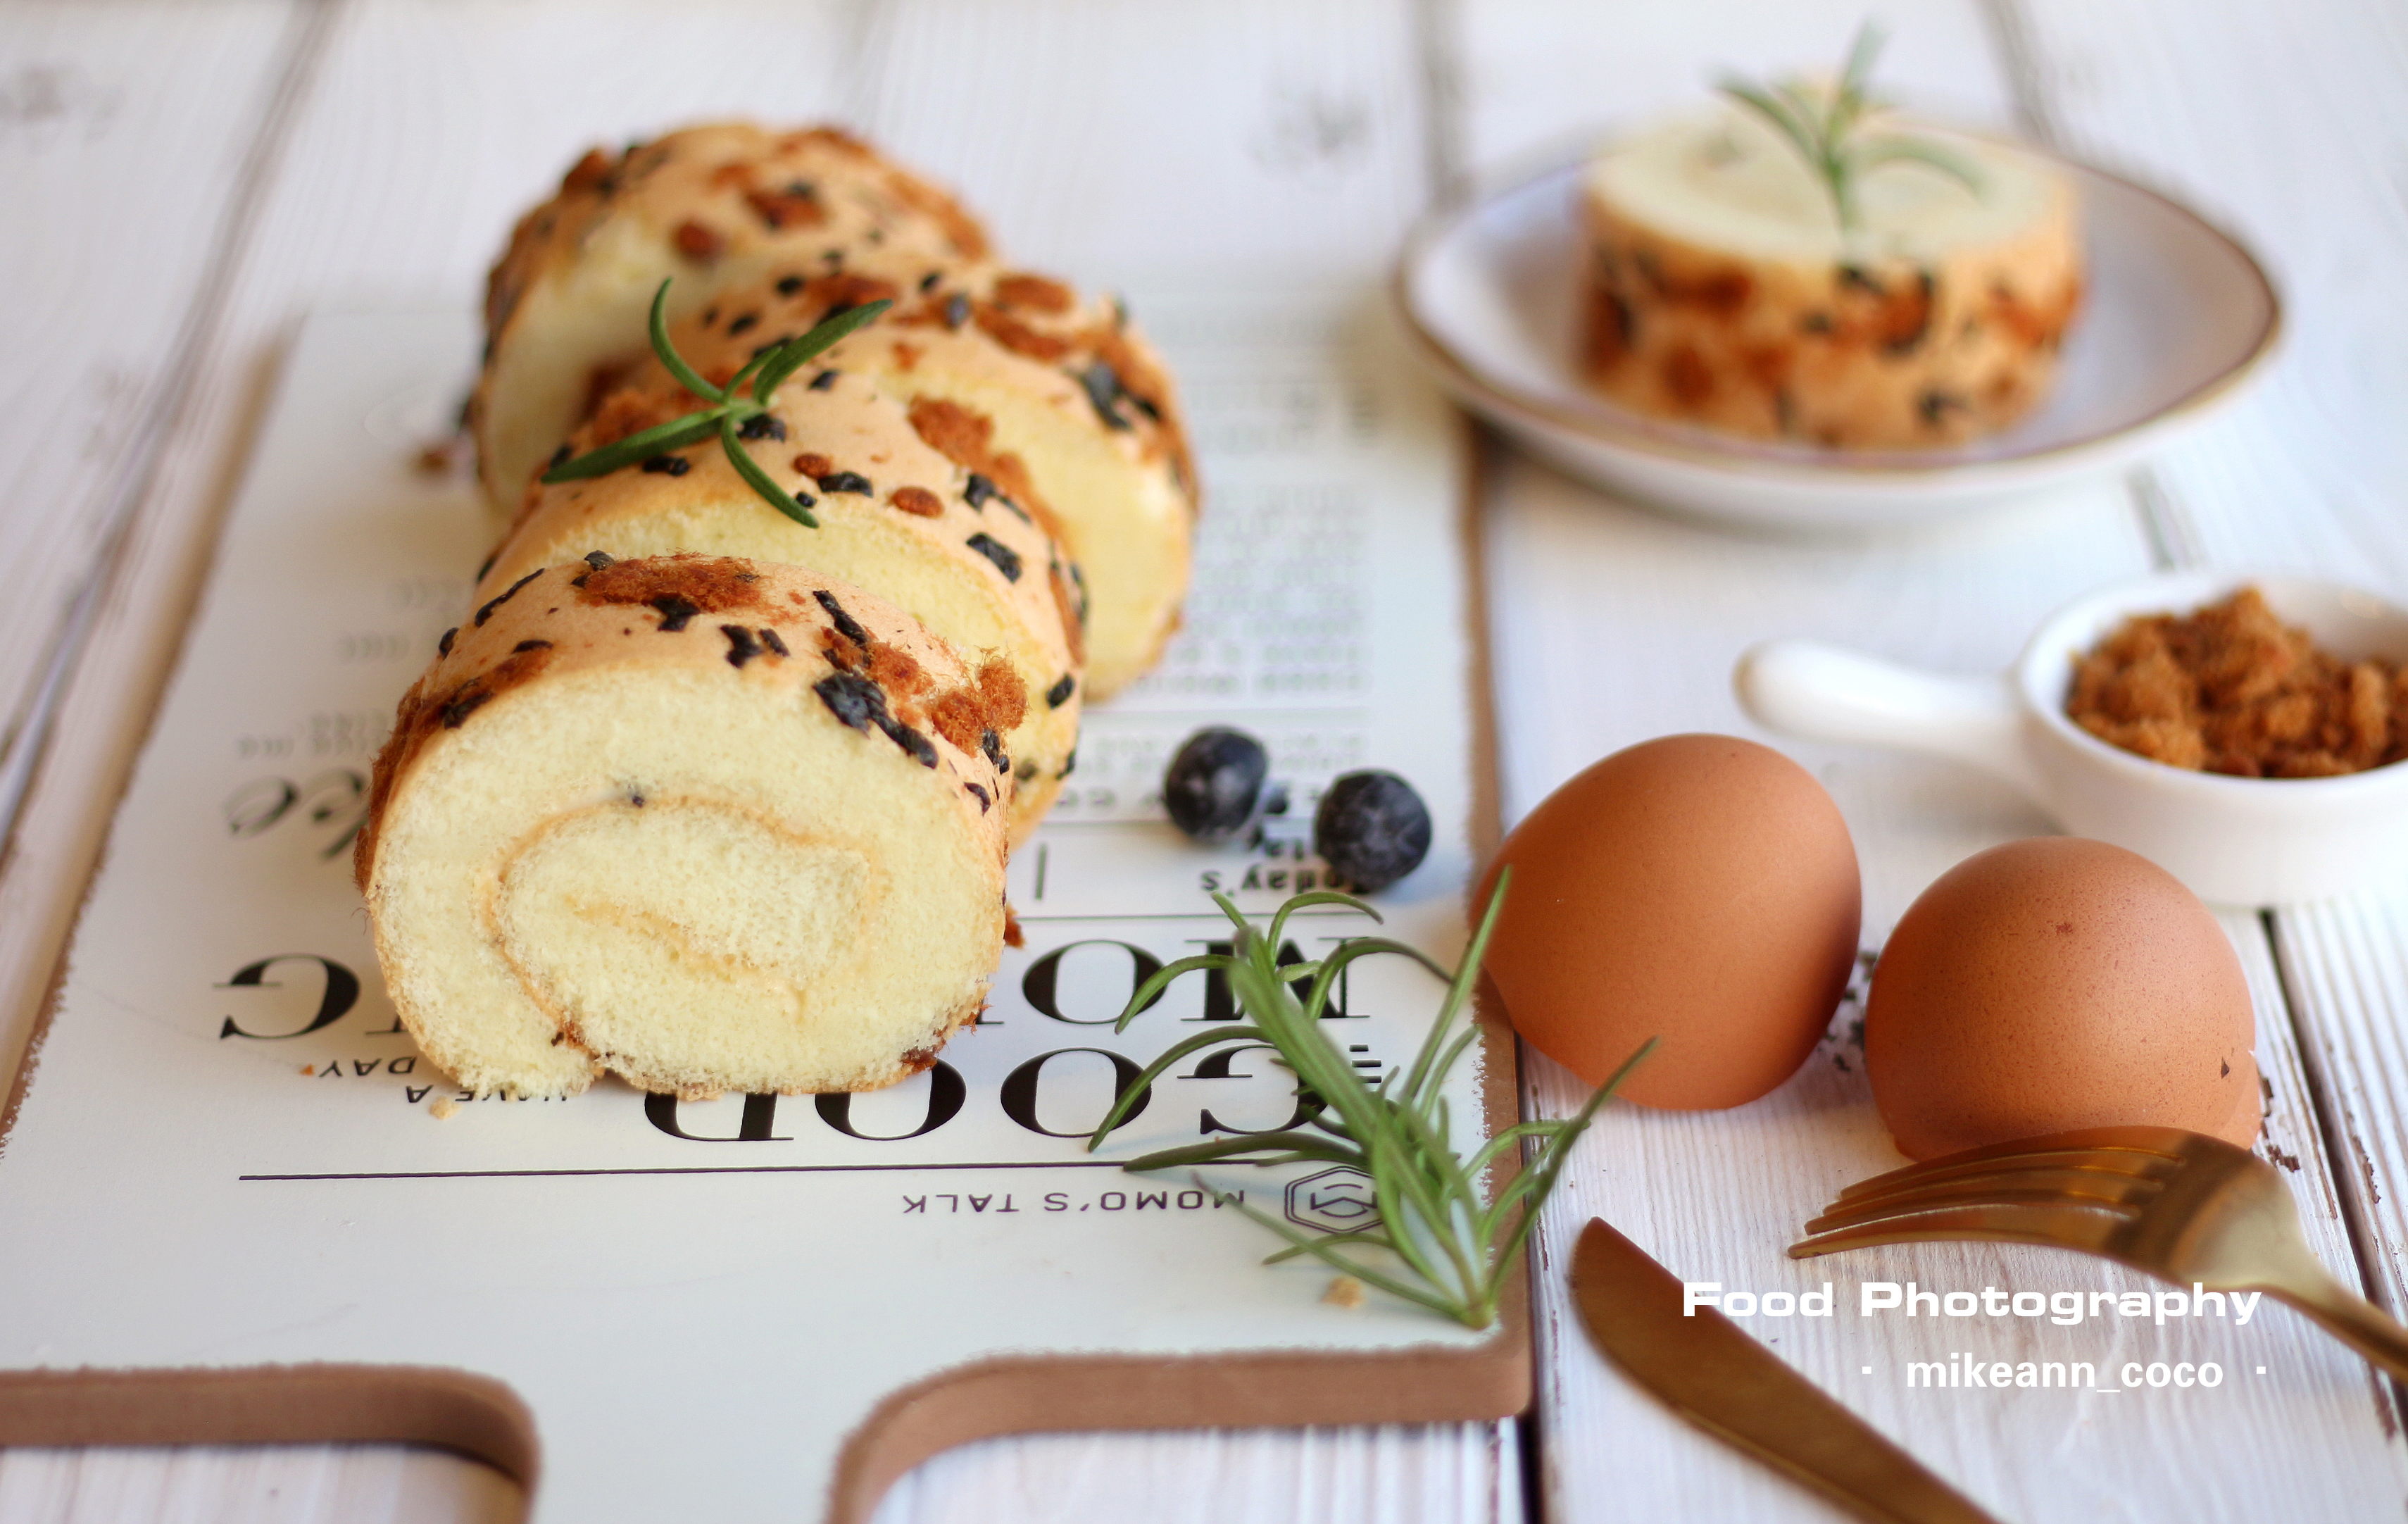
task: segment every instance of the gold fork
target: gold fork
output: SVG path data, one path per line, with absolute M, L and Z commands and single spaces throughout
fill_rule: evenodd
M 2394 1376 L 2408 1381 L 2408 1330 L 2333 1278 L 2307 1247 L 2290 1193 L 2273 1168 L 2245 1150 L 2210 1137 L 2164 1127 L 2117 1127 L 2050 1134 L 1950 1155 L 1856 1183 L 1804 1227 L 1808 1236 L 1789 1248 L 1792 1258 L 1891 1243 L 1972 1240 L 2047 1244 L 2100 1255 L 2181 1286 L 2222 1291 L 2260 1291 L 2293 1306 Z

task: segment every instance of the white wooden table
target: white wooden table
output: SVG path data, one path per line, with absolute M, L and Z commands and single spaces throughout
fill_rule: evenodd
M 0 1076 L 13 1071 L 200 578 L 280 348 L 306 309 L 355 299 L 472 301 L 507 221 L 585 146 L 709 116 L 842 120 L 967 192 L 1022 258 L 1099 285 L 1140 267 L 1375 285 L 1406 223 L 1447 179 L 1601 123 L 1688 102 L 1719 65 L 1763 71 L 1829 57 L 1860 16 L 1856 0 L 1239 0 L 1181 7 L 1124 0 L 732 0 L 663 5 L 442 0 L 6 1 L 0 18 Z M 1484 532 L 1508 820 L 1598 755 L 1669 730 L 1749 731 L 1727 692 L 1730 659 L 1756 639 L 1806 633 L 1970 671 L 2003 666 L 2039 615 L 2088 586 L 2156 568 L 2206 563 L 2319 572 L 2408 596 L 2408 14 L 2382 0 L 1899 0 L 1884 77 L 1927 106 L 2020 130 L 2173 192 L 2243 236 L 2268 262 L 2288 303 L 2286 346 L 2270 383 L 2212 428 L 2121 482 L 1977 523 L 1850 545 L 1739 536 L 1665 519 L 1579 487 L 1484 439 L 1474 491 Z M 1562 1317 L 1559 1256 L 1581 1219 L 1602 1211 L 1685 1274 L 1756 1273 L 1821 1192 L 1890 1162 L 1857 1074 L 1824 1055 L 1777 1097 L 1734 1114 L 1614 1114 L 1594 1133 L 1539 1244 L 1541 1386 L 1532 1419 L 1504 1426 L 1032 1439 L 985 1444 L 930 1461 L 891 1493 L 882 1519 L 1470 1520 L 1831 1517 L 1824 1507 L 1676 1426 L 1602 1367 Z M 1866 1334 L 1843 1326 L 1775 1345 L 2007 1517 L 2396 1517 L 2408 1498 L 2395 1394 L 2278 1311 L 2250 1344 L 2275 1372 L 2212 1409 L 2160 1402 L 2137 1431 L 2108 1396 L 2045 1408 L 1910 1400 L 1894 1371 L 1847 1386 Z M 2225 918 L 2259 997 L 2259 1061 L 2275 1089 L 2267 1146 L 2286 1156 L 2320 1251 L 2392 1308 L 2408 1302 L 2408 864 L 2396 894 Z M 0 1520 L 507 1519 L 519 1499 L 494 1473 L 439 1454 L 375 1448 L 0 1454 Z M 1792 746 L 1841 799 L 1865 859 L 1869 947 L 1932 876 L 1977 847 L 2046 827 L 2018 799 L 1949 765 Z M 1896 1252 L 1883 1272 L 1954 1287 L 2117 1285 L 2071 1257 L 1937 1247 Z M 1535 1061 L 1532 1103 L 1561 1106 L 1570 1092 Z

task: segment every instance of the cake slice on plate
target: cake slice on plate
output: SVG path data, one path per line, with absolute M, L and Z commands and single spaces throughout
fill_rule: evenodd
M 1580 192 L 1587 247 L 1583 370 L 1599 393 L 1639 412 L 1742 436 L 1848 450 L 1949 446 L 2012 424 L 2047 393 L 2062 339 L 2081 302 L 2082 269 L 2074 197 L 2064 174 L 2045 159 L 2006 144 L 1921 126 L 1866 133 L 1860 123 L 1883 121 L 1862 99 L 1857 71 L 1870 61 L 1861 37 L 1850 75 L 1829 90 L 1727 86 L 1742 105 L 1670 122 L 1607 150 L 1589 166 Z

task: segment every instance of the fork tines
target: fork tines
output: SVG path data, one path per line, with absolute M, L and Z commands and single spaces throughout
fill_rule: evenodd
M 1979 1177 L 2000 1170 L 2049 1165 L 2127 1173 L 2163 1174 L 2178 1165 L 2184 1157 L 2171 1129 L 2121 1128 L 2061 1133 L 1955 1153 L 1863 1180 L 1842 1188 L 1839 1201 L 1887 1193 L 1902 1186 L 1946 1178 Z M 2135 1135 L 2161 1131 L 2171 1134 L 2164 1147 Z
M 2182 1163 L 2178 1131 L 2129 1127 L 2060 1133 L 1949 1155 L 1856 1183 L 1804 1227 L 1808 1237 L 1788 1250 L 1793 1258 L 1873 1244 L 1944 1238 L 2042 1242 L 2102 1250 L 2117 1229 L 2136 1219 Z

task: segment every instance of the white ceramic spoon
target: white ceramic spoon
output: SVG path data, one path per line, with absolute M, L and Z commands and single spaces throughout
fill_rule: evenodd
M 2195 772 L 2157 763 L 2102 742 L 2067 719 L 2064 704 L 2075 660 L 2134 613 L 2189 611 L 2254 583 L 2286 623 L 2304 626 L 2322 648 L 2348 661 L 2372 656 L 2408 664 L 2408 611 L 2371 593 L 2316 580 L 2193 570 L 2153 577 L 2088 595 L 2047 618 L 2006 673 L 1979 678 L 1923 671 L 1820 642 L 1789 640 L 1760 644 L 1743 654 L 1733 676 L 1739 697 L 1751 715 L 1772 729 L 1804 739 L 1892 747 L 1948 756 L 1988 770 L 2021 788 L 2071 832 L 2117 844 L 2149 856 L 2208 901 L 2247 906 L 2296 902 L 2389 884 L 2408 885 L 2408 763 L 2323 780 L 2262 780 Z

